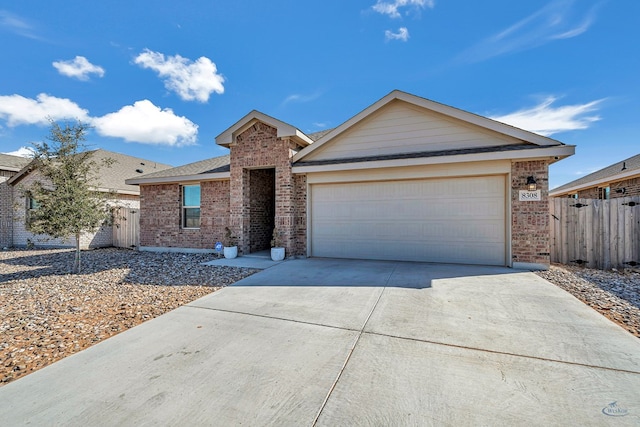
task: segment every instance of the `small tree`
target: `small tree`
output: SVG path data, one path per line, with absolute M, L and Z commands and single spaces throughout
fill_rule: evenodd
M 92 153 L 88 151 L 83 143 L 86 139 L 87 125 L 81 122 L 73 124 L 66 123 L 63 127 L 51 120 L 51 130 L 46 142 L 32 144 L 34 148 L 33 163 L 36 179 L 24 193 L 35 200 L 36 208 L 30 211 L 27 223 L 28 230 L 37 234 L 46 234 L 54 238 L 66 239 L 74 237 L 76 241 L 76 248 L 72 272 L 77 273 L 81 270 L 80 247 L 80 236 L 86 232 L 94 232 L 112 216 L 108 202 L 111 194 L 96 191 L 98 174 L 101 168 L 112 164 L 112 159 L 100 161 L 92 160 Z

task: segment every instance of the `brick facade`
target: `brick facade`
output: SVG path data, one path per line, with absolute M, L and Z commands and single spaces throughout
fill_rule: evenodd
M 249 233 L 250 252 L 254 252 L 269 249 L 274 226 L 275 204 L 275 169 L 258 169 L 249 171 L 250 215 L 251 219 Z
M 640 177 L 635 177 L 637 178 L 630 179 L 610 184 L 610 198 L 616 198 L 634 196 L 640 195 Z
M 201 225 L 199 229 L 186 229 L 181 226 L 181 187 L 177 183 L 141 185 L 140 243 L 142 247 L 154 247 L 204 249 L 212 249 L 217 241 L 225 243 L 225 227 L 230 228 L 238 246 L 239 255 L 269 249 L 274 227 L 278 227 L 281 243 L 288 257 L 306 255 L 306 195 L 307 187 L 305 175 L 293 175 L 291 169 L 291 158 L 296 152 L 296 146 L 287 138 L 278 138 L 276 129 L 264 123 L 256 122 L 236 136 L 230 148 L 230 180 L 201 181 Z
M 293 176 L 291 170 L 291 157 L 295 154 L 294 145 L 289 139 L 278 138 L 276 129 L 264 123 L 257 122 L 236 137 L 234 142 L 231 146 L 230 161 L 230 225 L 235 235 L 239 237 L 238 242 L 239 255 L 250 253 L 252 248 L 251 224 L 260 220 L 261 213 L 257 213 L 256 217 L 252 217 L 251 204 L 251 172 L 258 169 L 274 169 L 275 199 L 274 226 L 278 228 L 286 254 L 294 253 L 295 239 L 294 220 L 295 216 Z
M 12 236 L 13 232 L 13 198 L 12 187 L 6 182 L 18 172 L 15 172 L 4 170 L 0 170 L 0 248 L 12 246 L 13 244 Z
M 292 254 L 296 256 L 307 256 L 307 179 L 306 175 L 294 175 L 294 239 L 295 243 Z
M 540 264 L 548 266 L 550 262 L 550 232 L 548 198 L 548 161 L 536 161 L 512 162 L 511 173 L 511 243 L 512 259 L 514 263 Z M 542 201 L 519 201 L 519 190 L 525 189 L 528 176 L 533 176 L 541 193 Z
M 609 184 L 610 189 L 609 196 L 610 199 L 640 195 L 640 178 L 636 177 Z M 602 198 L 602 191 L 598 186 L 579 190 L 577 193 L 578 198 L 597 199 Z
M 37 172 L 32 172 L 24 177 L 17 186 L 10 187 L 12 202 L 12 208 L 11 217 L 12 221 L 11 240 L 8 246 L 25 247 L 33 245 L 37 247 L 75 247 L 76 241 L 74 237 L 66 239 L 57 238 L 53 238 L 47 235 L 40 235 L 34 234 L 27 230 L 26 224 L 27 208 L 27 201 L 22 192 L 39 179 Z M 113 246 L 113 230 L 111 225 L 104 224 L 95 233 L 85 233 L 80 236 L 80 247 L 83 249 L 107 247 Z M 134 208 L 140 207 L 139 197 L 136 195 L 118 194 L 114 203 L 119 205 Z
M 201 223 L 199 229 L 184 229 L 181 224 L 181 185 L 175 184 L 141 185 L 140 237 L 141 246 L 177 248 L 213 249 L 216 242 L 224 241 L 225 229 L 229 224 L 229 181 L 206 181 L 200 183 L 201 189 Z
M 596 187 L 591 187 L 593 188 L 586 189 L 579 192 L 578 195 L 579 198 L 592 198 L 596 199 L 599 198 L 600 190 Z

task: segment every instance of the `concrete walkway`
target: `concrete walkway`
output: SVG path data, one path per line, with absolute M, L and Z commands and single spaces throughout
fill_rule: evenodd
M 0 425 L 290 425 L 294 426 L 379 425 L 639 425 L 640 417 L 640 341 L 566 293 L 533 274 L 502 268 L 407 263 L 309 259 L 283 262 L 213 294 L 200 299 L 0 388 Z
M 238 267 L 260 269 L 264 269 L 272 267 L 285 261 L 272 261 L 269 250 L 265 250 L 254 253 L 243 255 L 232 259 L 222 258 L 203 263 L 204 265 L 219 266 Z

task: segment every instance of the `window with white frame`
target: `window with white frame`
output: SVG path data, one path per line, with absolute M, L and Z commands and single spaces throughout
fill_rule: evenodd
M 201 197 L 200 188 L 200 184 L 196 185 L 186 185 L 182 186 L 182 228 L 200 228 L 200 201 Z
M 35 210 L 39 208 L 40 206 L 38 202 L 35 198 L 34 199 L 29 191 L 26 195 L 26 223 L 29 224 L 31 220 L 31 213 Z

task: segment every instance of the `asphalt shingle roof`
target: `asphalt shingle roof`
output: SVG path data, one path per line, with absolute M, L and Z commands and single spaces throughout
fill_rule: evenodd
M 99 179 L 100 187 L 112 190 L 139 192 L 139 187 L 136 185 L 131 185 L 125 184 L 125 180 L 127 179 L 140 177 L 146 173 L 151 173 L 166 170 L 173 167 L 170 165 L 159 163 L 149 160 L 100 149 L 92 152 L 96 161 L 108 158 L 115 160 L 110 167 L 105 167 L 100 170 L 100 175 Z
M 230 155 L 225 155 L 219 157 L 211 158 L 180 166 L 160 171 L 138 176 L 130 177 L 128 178 L 168 178 L 186 176 L 190 176 L 213 173 L 230 172 Z
M 628 172 L 638 171 L 640 174 L 640 154 L 634 156 L 616 163 L 585 176 L 565 184 L 551 190 L 554 192 L 563 191 L 567 189 L 580 186 L 583 187 L 588 187 L 591 182 L 603 180 L 621 173 L 623 166 L 627 168 L 624 172 Z
M 97 188 L 124 192 L 140 193 L 138 185 L 130 185 L 125 183 L 125 179 L 136 178 L 142 175 L 146 172 L 159 171 L 172 168 L 172 166 L 145 159 L 100 149 L 85 152 L 92 156 L 92 160 L 99 163 L 105 159 L 112 159 L 113 161 L 109 167 L 105 166 L 100 169 L 97 184 Z M 9 181 L 14 183 L 18 182 L 30 172 L 30 159 L 26 159 L 27 163 L 17 175 Z
M 18 171 L 27 165 L 32 159 L 22 157 L 5 154 L 0 153 L 0 169 Z
M 332 129 L 328 129 L 309 134 L 307 136 L 314 142 L 318 140 L 333 130 L 335 128 L 330 128 Z

